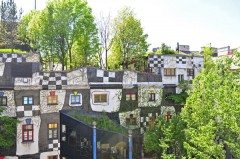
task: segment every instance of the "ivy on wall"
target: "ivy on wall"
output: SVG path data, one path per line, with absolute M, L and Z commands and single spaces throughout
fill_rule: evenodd
M 0 148 L 8 148 L 14 145 L 16 141 L 16 126 L 18 122 L 19 121 L 15 119 L 7 116 L 1 116 L 0 119 Z M 0 108 L 0 116 L 1 114 L 2 113 L 4 109 L 2 108 Z M 0 150 L 0 154 L 1 156 L 1 152 Z

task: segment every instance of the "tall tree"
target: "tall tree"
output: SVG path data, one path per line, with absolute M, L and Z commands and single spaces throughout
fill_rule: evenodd
M 22 13 L 20 9 L 20 13 L 18 16 L 17 8 L 15 3 L 14 0 L 8 0 L 6 1 L 2 1 L 0 8 L 1 9 L 0 13 L 1 17 L 0 26 L 0 42 L 3 46 L 12 48 L 12 53 L 14 48 L 16 41 L 17 43 L 17 28 L 18 20 Z
M 99 63 L 100 61 L 100 66 L 102 66 L 102 68 L 108 69 L 108 53 L 112 46 L 113 39 L 111 37 L 111 28 L 110 30 L 111 24 L 111 19 L 110 12 L 107 16 L 103 16 L 102 13 L 96 20 L 96 22 L 99 34 L 100 44 L 100 48 L 98 53 Z M 104 56 L 105 58 L 105 67 L 104 64 Z M 106 55 L 103 55 L 104 54 Z
M 136 19 L 133 10 L 127 7 L 125 7 L 120 10 L 117 17 L 114 19 L 113 28 L 112 32 L 115 34 L 116 32 L 116 34 L 113 38 L 112 54 L 116 56 L 119 56 L 119 61 L 120 59 L 121 63 L 118 63 L 118 65 L 122 63 L 124 69 L 128 68 L 128 64 L 135 56 L 144 54 L 147 50 L 149 45 L 146 41 L 148 35 L 143 33 L 143 28 L 142 28 L 140 20 Z
M 39 17 L 37 16 L 32 17 L 36 20 L 31 20 L 28 26 L 36 25 L 35 30 L 30 31 L 31 34 L 32 32 L 39 33 L 34 37 L 38 37 L 30 40 L 36 40 L 39 50 L 44 52 L 44 58 L 48 61 L 58 62 L 59 61 L 62 65 L 62 69 L 77 67 L 80 65 L 77 58 L 82 57 L 84 64 L 81 65 L 86 65 L 90 59 L 90 57 L 97 53 L 98 47 L 98 39 L 97 34 L 98 34 L 96 26 L 94 22 L 94 18 L 92 15 L 91 10 L 88 6 L 86 1 L 72 0 L 55 0 L 48 2 L 46 7 L 41 13 Z
M 186 140 L 183 146 L 187 149 L 187 158 L 226 158 L 226 151 L 228 148 L 235 158 L 240 158 L 240 144 L 239 140 L 240 128 L 240 101 L 238 100 L 240 96 L 239 76 L 239 72 L 233 72 L 230 65 L 239 63 L 239 53 L 238 56 L 234 56 L 233 58 L 220 59 L 209 65 L 207 65 L 200 75 L 195 78 L 192 87 L 192 92 L 188 98 L 181 115 L 182 119 L 186 122 L 187 126 L 185 130 Z

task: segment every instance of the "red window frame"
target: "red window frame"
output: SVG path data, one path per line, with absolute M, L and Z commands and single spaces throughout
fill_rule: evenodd
M 33 141 L 34 135 L 34 129 L 33 124 L 23 124 L 22 127 L 22 142 Z

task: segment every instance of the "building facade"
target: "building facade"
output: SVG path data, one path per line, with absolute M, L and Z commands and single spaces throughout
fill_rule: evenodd
M 51 159 L 56 159 L 60 158 L 60 129 L 61 125 L 59 111 L 62 110 L 73 110 L 93 112 L 115 113 L 115 120 L 121 125 L 133 129 L 138 128 L 140 133 L 144 133 L 145 128 L 155 122 L 157 116 L 161 114 L 170 115 L 175 113 L 176 107 L 172 104 L 165 104 L 164 94 L 181 92 L 177 85 L 183 80 L 191 80 L 203 69 L 203 57 L 179 55 L 149 55 L 148 60 L 148 65 L 153 73 L 140 72 L 124 70 L 120 71 L 108 71 L 91 67 L 86 67 L 68 71 L 42 71 L 38 54 L 10 54 L 0 53 L 0 99 L 6 101 L 0 106 L 5 108 L 3 114 L 11 117 L 15 117 L 20 121 L 17 125 L 16 152 L 12 158 L 26 159 L 30 158 Z

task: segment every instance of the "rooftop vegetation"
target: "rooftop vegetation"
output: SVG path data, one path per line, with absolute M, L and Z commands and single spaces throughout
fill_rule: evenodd
M 96 117 L 83 115 L 76 112 L 71 112 L 70 115 L 73 116 L 73 117 L 78 119 L 89 125 L 93 125 L 91 124 L 95 121 L 97 123 L 96 127 L 100 129 L 116 132 L 124 134 L 127 134 L 127 129 L 116 123 L 114 123 L 111 119 L 110 120 L 106 114 L 101 115 L 103 116 L 98 116 Z

